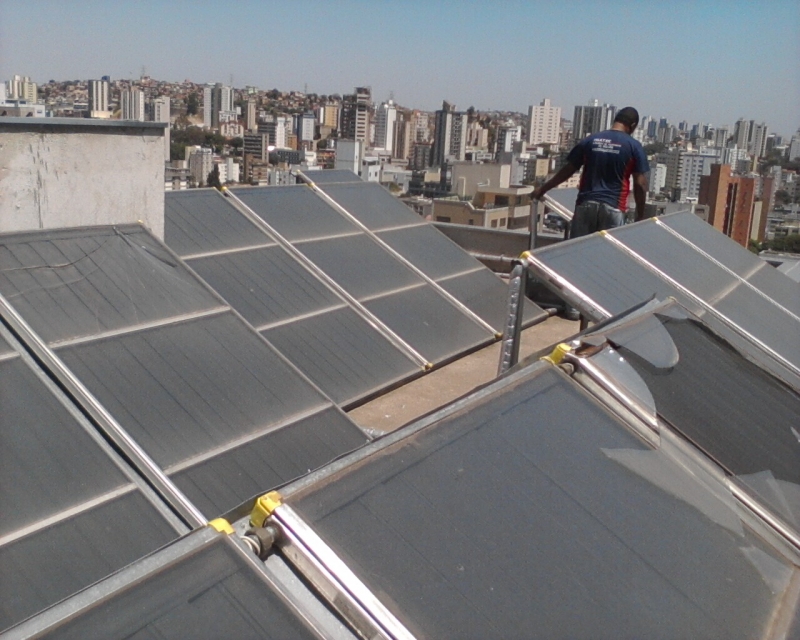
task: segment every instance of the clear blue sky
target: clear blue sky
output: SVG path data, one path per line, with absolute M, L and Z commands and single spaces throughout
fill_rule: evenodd
M 144 66 L 151 77 L 167 80 L 217 81 L 268 88 L 342 94 L 359 85 L 372 86 L 375 101 L 384 100 L 392 90 L 398 103 L 432 111 L 445 99 L 461 108 L 525 110 L 547 96 L 571 119 L 574 106 L 593 98 L 619 106 L 634 105 L 644 115 L 730 125 L 740 117 L 766 121 L 772 131 L 790 136 L 800 125 L 800 0 L 709 0 L 613 1 L 545 0 L 489 2 L 418 0 L 221 1 L 141 0 L 0 0 L 0 80 L 15 74 L 28 75 L 41 84 L 51 79 L 137 78 Z

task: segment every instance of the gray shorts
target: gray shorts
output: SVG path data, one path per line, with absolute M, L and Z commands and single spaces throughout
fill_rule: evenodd
M 604 203 L 593 201 L 585 201 L 576 207 L 570 230 L 570 238 L 574 238 L 588 235 L 597 231 L 622 226 L 625 221 L 625 215 L 622 211 Z

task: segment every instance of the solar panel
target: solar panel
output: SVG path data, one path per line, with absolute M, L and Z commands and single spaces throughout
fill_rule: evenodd
M 785 277 L 757 256 L 701 220 L 694 214 L 687 212 L 655 218 L 659 224 L 672 230 L 695 247 L 738 275 L 764 294 L 796 314 L 800 315 L 800 287 L 790 279 Z
M 363 398 L 384 388 L 393 382 L 406 379 L 416 371 L 420 371 L 406 356 L 387 341 L 350 307 L 340 307 L 277 325 L 262 331 L 262 335 L 304 372 L 338 404 L 347 405 L 359 396 Z
M 0 244 L 14 247 L 14 256 L 29 255 L 28 244 L 46 244 L 53 252 L 48 261 L 40 257 L 22 265 L 26 269 L 35 269 L 41 281 L 39 289 L 31 287 L 23 292 L 9 283 L 18 271 L 0 273 L 0 291 L 15 294 L 11 301 L 35 331 L 47 331 L 57 355 L 166 474 L 173 476 L 188 496 L 208 516 L 218 515 L 268 487 L 289 480 L 367 441 L 359 429 L 340 411 L 319 391 L 197 279 L 157 241 L 136 226 L 114 230 L 77 230 L 61 239 L 60 234 L 43 233 L 33 238 L 3 237 Z M 77 242 L 104 244 L 103 260 L 93 259 L 90 267 L 77 263 L 62 271 L 60 256 Z M 293 457 L 269 448 L 277 430 L 286 430 L 285 437 L 305 443 Z M 86 278 L 75 278 L 69 269 L 78 269 L 90 275 L 98 302 L 83 294 Z M 51 329 L 74 326 L 81 339 L 52 342 L 52 337 L 63 337 Z M 56 290 L 60 304 L 54 303 L 48 292 Z M 43 295 L 41 289 L 53 280 L 54 284 Z M 307 422 L 318 425 L 310 435 Z M 327 419 L 313 423 L 323 411 Z M 94 321 L 87 324 L 86 315 L 94 315 Z
M 401 259 L 392 255 L 370 234 L 346 218 L 307 187 L 253 188 L 232 191 L 249 208 L 287 241 L 318 269 L 329 277 L 350 296 L 363 303 L 366 308 L 430 362 L 439 362 L 441 357 L 448 358 L 490 342 L 494 338 L 488 327 L 445 297 L 444 290 L 430 284 Z M 401 298 L 417 310 L 425 306 L 424 314 L 434 322 L 426 326 L 419 322 L 409 321 L 404 310 L 392 302 Z M 459 329 L 447 322 L 448 317 L 458 325 Z M 506 288 L 498 280 L 498 287 L 505 292 Z M 414 299 L 418 291 L 425 299 Z
M 533 269 L 545 282 L 551 279 L 550 271 L 563 279 L 578 296 L 573 302 L 580 308 L 598 307 L 602 310 L 599 319 L 620 313 L 652 297 L 663 299 L 672 296 L 694 313 L 704 314 L 711 308 L 731 327 L 756 344 L 756 350 L 764 350 L 796 376 L 800 370 L 800 341 L 785 340 L 786 335 L 796 335 L 800 329 L 800 320 L 793 312 L 744 281 L 672 234 L 661 223 L 645 222 L 616 229 L 606 235 L 593 235 L 535 251 Z
M 480 396 L 417 428 L 411 427 L 374 445 L 323 473 L 284 492 L 285 503 L 297 513 L 395 617 L 415 635 L 423 637 L 540 638 L 565 637 L 712 637 L 749 638 L 762 636 L 785 605 L 791 611 L 797 599 L 790 586 L 798 576 L 795 556 L 766 541 L 775 539 L 730 498 L 722 484 L 673 449 L 654 448 L 556 368 L 541 364 L 495 383 Z
M 507 294 L 507 286 L 492 274 L 489 270 L 429 223 L 423 220 L 381 186 L 374 183 L 323 185 L 320 189 L 401 256 L 442 287 L 456 299 L 497 331 L 502 331 L 505 322 L 504 311 Z M 483 275 L 472 278 L 473 283 L 481 282 L 480 290 L 476 291 L 468 287 L 448 287 L 441 281 L 445 278 L 470 274 L 481 271 Z M 545 312 L 526 298 L 524 313 L 523 326 L 527 326 L 546 317 Z
M 213 201 L 198 208 L 201 213 L 219 207 L 226 211 L 225 216 L 235 215 L 245 220 L 245 216 L 215 191 L 207 191 L 199 198 L 195 195 L 184 204 L 180 194 L 168 198 L 168 203 L 182 203 L 167 207 L 167 242 L 171 242 L 171 229 L 181 228 L 181 234 L 197 238 L 194 257 L 186 256 L 187 263 L 274 345 L 336 402 L 346 406 L 375 392 L 418 373 L 421 367 L 364 317 L 349 306 L 346 300 L 280 245 L 263 246 L 274 241 L 266 232 L 254 226 L 248 230 L 248 248 L 240 248 L 245 242 L 241 239 L 231 251 L 213 251 L 215 244 L 204 239 L 214 237 L 214 217 L 205 220 L 202 215 L 196 225 L 194 217 L 175 215 L 176 210 L 191 209 L 199 199 Z M 317 355 L 309 349 L 312 344 L 320 351 Z M 310 194 L 316 204 L 319 199 Z
M 254 225 L 226 202 L 216 189 L 208 190 L 199 189 L 165 193 L 165 238 L 171 249 L 184 258 L 187 256 L 257 246 L 269 241 Z
M 322 190 L 370 230 L 375 231 L 403 226 L 418 226 L 422 218 L 377 183 L 361 182 L 344 184 L 327 184 L 321 185 Z
M 305 173 L 305 177 L 309 180 L 317 184 L 361 182 L 361 178 L 353 172 L 349 170 L 334 170 L 327 169 L 325 170 L 309 171 Z
M 659 415 L 724 469 L 755 489 L 761 499 L 800 531 L 800 503 L 792 497 L 796 494 L 800 498 L 800 434 L 797 429 L 800 412 L 800 394 L 770 375 L 705 325 L 673 303 L 664 306 L 652 313 L 617 322 L 613 328 L 597 330 L 646 384 Z M 749 475 L 757 479 L 766 474 L 772 479 L 772 487 L 768 492 L 750 481 Z M 619 377 L 616 371 L 599 361 L 598 366 L 613 378 Z M 674 349 L 674 357 L 663 359 L 659 355 Z
M 20 355 L 0 339 L 9 357 L 0 360 L 0 450 L 3 456 L 0 469 L 0 631 L 47 607 L 174 539 L 182 528 L 163 506 L 157 507 L 157 499 L 122 461 L 93 434 L 93 429 L 63 395 L 33 363 Z
M 190 535 L 12 630 L 9 638 L 94 638 L 152 640 L 219 638 L 255 639 L 319 638 L 317 631 L 326 631 L 340 638 L 353 637 L 330 614 L 297 610 L 280 591 L 271 576 L 243 551 L 231 537 L 206 528 Z

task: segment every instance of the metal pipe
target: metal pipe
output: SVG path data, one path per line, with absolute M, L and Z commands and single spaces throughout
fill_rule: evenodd
M 388 339 L 393 345 L 422 367 L 429 368 L 431 364 L 424 357 L 341 286 L 273 228 L 232 192 L 226 189 L 225 195 L 232 199 L 249 220 L 272 238 L 285 250 L 310 272 L 314 274 L 347 303 L 365 320 Z
M 568 222 L 571 222 L 575 214 L 567 208 L 567 207 L 553 199 L 551 195 L 545 194 L 542 199 L 553 211 L 555 213 L 564 219 Z
M 10 304 L 4 296 L 0 293 L 0 315 L 8 327 L 17 335 L 20 340 L 55 376 L 61 384 L 77 401 L 105 434 L 122 451 L 167 503 L 171 505 L 190 528 L 196 529 L 205 526 L 208 521 L 192 502 L 183 493 L 61 360 L 32 329 Z
M 597 384 L 628 409 L 640 420 L 655 432 L 659 434 L 659 424 L 656 415 L 638 400 L 625 391 L 609 377 L 604 374 L 595 364 L 588 359 L 581 357 L 570 351 L 564 355 L 564 361 L 572 364 L 586 374 Z
M 609 318 L 612 314 L 544 263 L 534 254 L 529 254 L 526 258 L 529 270 L 559 296 L 575 306 L 581 308 L 582 314 L 586 315 L 593 321 L 597 322 Z
M 277 543 L 286 557 L 305 575 L 313 581 L 323 596 L 367 637 L 373 638 L 375 633 L 392 640 L 413 640 L 414 636 L 404 626 L 383 604 L 378 598 L 295 511 L 291 506 L 283 503 L 274 509 L 268 521 L 278 524 L 281 535 Z
M 518 362 L 519 354 L 522 319 L 524 304 L 525 287 L 527 272 L 527 265 L 524 259 L 521 263 L 516 265 L 512 271 L 509 281 L 507 313 L 503 332 L 498 369 L 498 375 L 502 375 Z

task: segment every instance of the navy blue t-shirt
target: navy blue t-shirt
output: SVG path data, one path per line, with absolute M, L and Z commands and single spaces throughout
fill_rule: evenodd
M 623 211 L 627 210 L 627 201 L 630 188 L 630 176 L 634 173 L 645 173 L 649 171 L 649 165 L 641 144 L 624 131 L 608 130 L 587 137 L 578 143 L 570 152 L 567 159 L 569 163 L 578 168 L 583 167 L 576 205 L 589 200 L 601 202 Z

